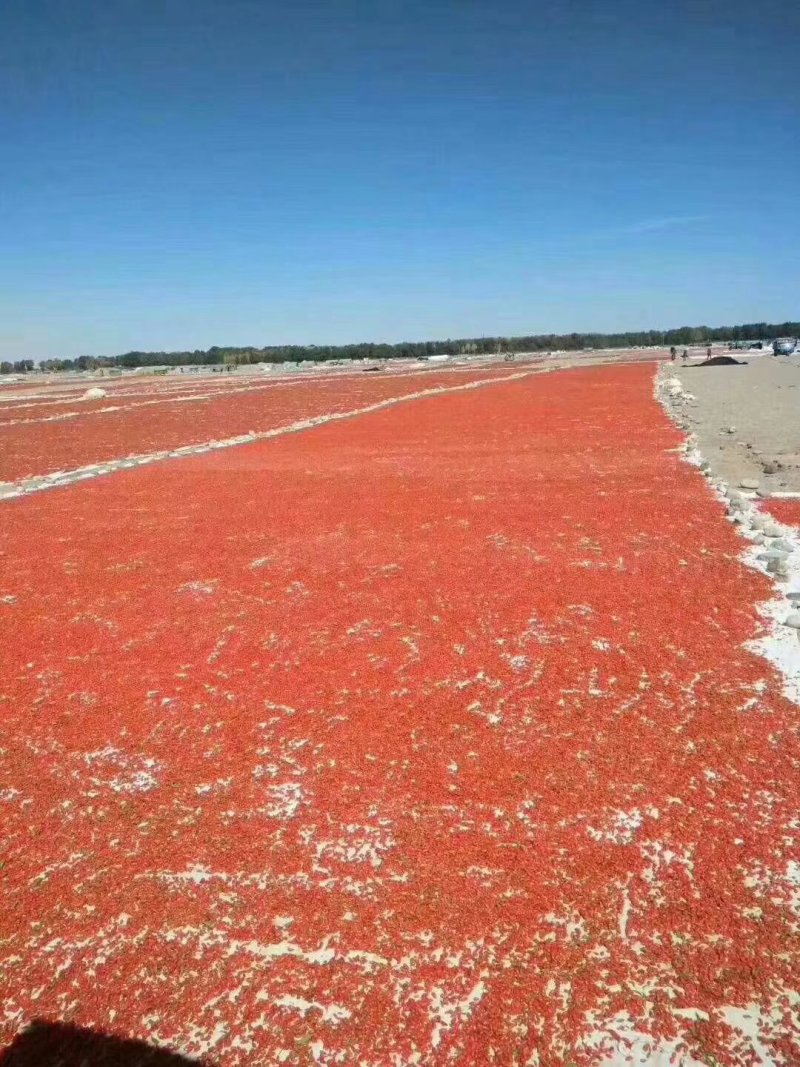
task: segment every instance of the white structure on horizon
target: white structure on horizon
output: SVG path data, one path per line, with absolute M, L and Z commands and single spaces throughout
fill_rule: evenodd
M 791 338 L 786 337 L 773 340 L 772 346 L 774 355 L 790 355 L 794 353 L 798 343 L 796 338 Z

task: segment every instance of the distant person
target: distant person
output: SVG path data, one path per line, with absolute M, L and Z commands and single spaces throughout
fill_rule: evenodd
M 688 350 L 684 349 L 682 353 L 682 359 L 685 363 L 688 359 Z
M 677 351 L 675 346 L 671 346 L 670 353 L 671 361 L 674 362 L 676 361 Z
M 707 359 L 710 359 L 712 354 L 712 347 L 709 345 L 707 348 Z

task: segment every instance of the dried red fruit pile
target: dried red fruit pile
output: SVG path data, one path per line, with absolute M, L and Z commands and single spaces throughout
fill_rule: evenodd
M 99 383 L 109 392 L 101 399 L 83 400 L 83 389 L 47 386 L 13 402 L 7 398 L 0 408 L 0 480 L 13 480 L 120 458 L 259 431 L 332 412 L 341 412 L 422 390 L 519 373 L 519 368 L 500 367 L 378 375 L 329 375 L 314 379 L 290 378 L 268 382 L 254 378 L 199 379 L 194 376 L 114 380 Z
M 33 1017 L 57 1018 L 169 1044 L 221 1064 L 618 1064 L 627 1046 L 640 1064 L 672 1051 L 689 1062 L 742 1067 L 768 1055 L 778 1064 L 796 1063 L 799 709 L 782 698 L 780 679 L 765 661 L 741 648 L 759 629 L 753 604 L 769 597 L 768 581 L 737 561 L 742 545 L 700 475 L 674 453 L 680 438 L 652 397 L 652 367 L 630 366 L 553 374 L 415 401 L 305 433 L 120 474 L 6 503 L 2 526 L 5 675 L 0 780 L 5 863 L 0 901 L 0 994 L 7 1037 Z
M 764 502 L 765 509 L 778 521 L 789 525 L 800 526 L 800 500 L 794 499 L 770 499 Z

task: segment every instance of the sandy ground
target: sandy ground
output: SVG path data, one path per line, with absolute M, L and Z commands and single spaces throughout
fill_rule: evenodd
M 686 409 L 690 427 L 698 436 L 700 449 L 716 473 L 735 486 L 743 479 L 758 479 L 762 490 L 771 493 L 800 490 L 800 360 L 797 356 L 786 358 L 742 354 L 742 365 L 702 367 L 695 363 L 674 369 L 685 390 L 697 397 Z

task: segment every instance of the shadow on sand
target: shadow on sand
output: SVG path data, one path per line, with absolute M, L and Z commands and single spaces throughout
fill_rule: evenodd
M 0 1067 L 200 1067 L 201 1062 L 167 1050 L 154 1047 L 138 1040 L 117 1038 L 100 1032 L 64 1023 L 34 1020 L 29 1027 L 17 1035 L 11 1044 L 0 1051 Z M 202 1067 L 213 1067 L 206 1061 L 202 1061 Z

